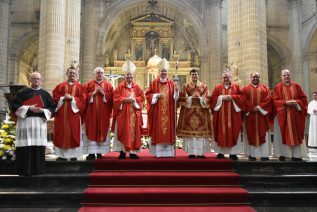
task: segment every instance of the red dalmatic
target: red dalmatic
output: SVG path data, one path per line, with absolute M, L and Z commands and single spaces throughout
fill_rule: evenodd
M 237 106 L 242 110 L 244 109 L 244 98 L 240 89 L 237 84 L 232 83 L 227 89 L 221 84 L 215 87 L 211 97 L 211 102 L 210 106 L 213 111 L 213 122 L 214 134 L 215 140 L 220 147 L 234 147 L 237 143 L 238 137 L 241 130 L 242 124 L 242 119 L 241 112 L 236 112 L 234 108 L 233 100 Z M 219 111 L 214 111 L 214 107 L 216 106 L 219 95 L 229 95 L 232 97 L 232 101 L 223 101 Z
M 114 91 L 112 85 L 108 81 L 103 80 L 99 83 L 95 80 L 89 81 L 84 87 L 84 91 L 86 95 L 86 102 L 87 106 L 85 116 L 86 134 L 88 139 L 92 141 L 100 142 L 101 141 L 105 141 L 106 139 L 110 124 L 110 119 L 112 114 L 113 96 Z M 102 94 L 98 93 L 92 97 L 92 93 L 100 86 L 105 94 L 105 98 L 106 102 L 104 101 L 104 97 Z M 94 100 L 91 102 L 91 98 Z
M 66 81 L 56 86 L 53 91 L 53 99 L 56 107 L 60 99 L 60 98 L 65 96 L 65 94 L 69 94 L 73 97 L 79 112 L 74 113 L 71 106 L 71 101 L 73 100 L 68 100 L 64 99 L 62 106 L 56 111 L 54 121 L 54 132 L 53 141 L 54 145 L 60 148 L 74 148 L 80 146 L 80 139 L 81 135 L 80 131 L 81 115 L 85 108 L 85 98 L 82 85 L 76 81 L 71 85 Z
M 265 143 L 266 133 L 269 129 L 269 118 L 272 111 L 272 105 L 271 96 L 269 88 L 261 83 L 256 86 L 250 84 L 244 87 L 242 91 L 246 100 L 245 108 L 245 112 L 250 113 L 246 117 L 246 128 L 249 144 L 255 146 L 259 146 L 264 143 Z M 259 111 L 253 112 L 253 110 L 257 105 L 268 113 L 264 115 Z
M 273 94 L 273 99 L 274 107 L 278 120 L 282 135 L 283 143 L 291 146 L 301 144 L 304 137 L 305 119 L 307 112 L 307 103 L 308 105 L 307 97 L 301 87 L 301 86 L 293 82 L 288 86 L 282 82 L 275 86 Z M 289 100 L 295 100 L 300 108 L 300 110 L 293 106 L 286 106 L 285 103 Z

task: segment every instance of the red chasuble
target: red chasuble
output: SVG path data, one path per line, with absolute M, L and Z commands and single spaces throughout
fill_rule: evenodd
M 113 100 L 113 111 L 114 115 L 112 131 L 114 131 L 115 124 L 117 120 L 117 136 L 119 141 L 123 143 L 126 151 L 134 150 L 138 150 L 142 147 L 141 138 L 141 132 L 143 123 L 142 118 L 142 110 L 144 98 L 144 94 L 140 87 L 136 83 L 132 82 L 132 87 L 130 88 L 126 86 L 126 81 L 123 81 L 115 90 Z M 135 108 L 132 103 L 123 103 L 124 99 L 132 95 L 134 95 L 137 104 L 139 105 L 140 109 Z
M 75 81 L 73 85 L 69 85 L 67 81 L 65 81 L 56 86 L 53 91 L 53 99 L 56 107 L 58 102 L 65 94 L 69 94 L 74 97 L 74 99 L 79 110 L 80 111 L 75 114 L 71 108 L 71 100 L 64 100 L 63 104 L 55 114 L 54 123 L 54 132 L 53 141 L 54 145 L 60 148 L 75 148 L 80 146 L 80 136 L 81 138 L 80 129 L 80 123 L 81 115 L 85 108 L 85 101 L 83 89 L 82 85 L 79 82 Z
M 92 141 L 100 142 L 101 141 L 105 141 L 106 139 L 110 124 L 110 119 L 112 114 L 113 96 L 114 91 L 112 85 L 108 81 L 103 80 L 99 83 L 95 80 L 89 81 L 84 87 L 84 91 L 86 95 L 86 102 L 87 106 L 85 116 L 86 134 L 88 139 Z M 92 93 L 100 86 L 105 94 L 106 103 L 104 102 L 102 94 L 98 93 L 93 96 L 93 102 L 89 102 L 91 101 Z
M 269 118 L 272 111 L 272 105 L 271 96 L 269 88 L 261 83 L 259 83 L 255 88 L 252 84 L 246 85 L 242 90 L 244 96 L 246 100 L 245 108 L 245 112 L 250 114 L 245 118 L 246 122 L 246 128 L 249 144 L 255 146 L 259 146 L 265 142 L 266 133 L 269 129 Z M 256 106 L 260 106 L 264 110 L 268 112 L 265 116 L 260 111 L 252 112 L 252 111 Z
M 196 93 L 198 93 L 200 97 L 204 98 L 206 100 L 209 95 L 209 91 L 206 85 L 198 81 L 196 85 L 192 82 L 191 82 L 183 86 L 182 90 L 180 93 L 180 97 L 178 103 L 181 107 L 177 128 L 177 135 L 185 137 L 211 137 L 211 117 L 209 111 L 209 103 L 206 103 L 206 107 L 202 107 L 200 103 L 200 98 L 192 98 L 192 104 L 190 108 L 187 108 L 186 103 L 187 98 L 191 96 Z
M 213 111 L 213 121 L 214 135 L 215 140 L 220 147 L 232 147 L 236 145 L 239 134 L 241 130 L 242 124 L 242 119 L 241 112 L 236 112 L 232 101 L 223 101 L 219 111 Z M 211 106 L 212 111 L 216 105 L 219 95 L 231 95 L 232 99 L 242 111 L 244 108 L 244 98 L 240 89 L 237 84 L 232 83 L 227 90 L 222 84 L 216 86 L 212 94 L 210 108 Z
M 307 98 L 305 94 L 300 85 L 293 82 L 288 86 L 287 86 L 282 82 L 275 86 L 273 94 L 273 99 L 274 107 L 278 120 L 281 131 L 283 142 L 281 143 L 292 146 L 296 145 L 301 144 L 304 137 L 305 119 L 307 112 Z M 293 106 L 289 106 L 291 107 L 285 105 L 286 101 L 294 99 L 301 108 L 300 112 Z
M 150 85 L 146 92 L 147 111 L 148 119 L 147 126 L 148 124 L 149 135 L 151 136 L 151 140 L 153 145 L 160 144 L 173 144 L 175 141 L 175 111 L 174 88 L 174 84 L 171 80 L 167 80 L 167 82 L 160 82 L 160 79 L 155 79 Z M 159 98 L 155 104 L 151 104 L 153 95 L 157 93 L 165 93 L 164 97 Z

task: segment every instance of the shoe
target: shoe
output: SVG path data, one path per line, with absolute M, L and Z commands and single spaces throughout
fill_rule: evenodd
M 267 157 L 261 157 L 261 161 L 269 161 L 269 158 Z
M 102 159 L 102 154 L 97 154 L 97 159 Z
M 238 159 L 237 155 L 229 155 L 229 158 L 234 161 L 237 161 Z
M 55 161 L 67 161 L 67 159 L 61 157 L 59 157 L 55 159 L 57 160 Z
M 218 159 L 224 159 L 224 157 L 225 159 L 224 154 L 218 153 L 219 154 L 215 157 Z
M 86 161 L 90 161 L 95 160 L 95 154 L 90 154 L 86 157 Z
M 126 153 L 122 151 L 120 151 L 120 155 L 119 155 L 118 159 L 126 159 Z
M 279 161 L 285 161 L 285 157 L 284 156 L 280 156 L 279 159 Z
M 248 159 L 250 161 L 256 161 L 256 157 L 249 156 Z
M 301 158 L 295 158 L 293 156 L 291 160 L 294 161 L 303 161 L 303 159 Z
M 75 158 L 70 158 L 70 161 L 77 161 L 77 158 L 73 157 Z
M 136 154 L 131 154 L 130 152 L 130 158 L 133 159 L 139 159 L 139 156 Z
M 195 155 L 188 155 L 188 158 L 195 158 Z
M 197 158 L 204 159 L 207 157 L 204 155 L 198 155 Z

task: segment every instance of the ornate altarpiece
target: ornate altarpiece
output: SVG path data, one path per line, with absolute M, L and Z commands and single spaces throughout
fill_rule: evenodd
M 119 57 L 111 58 L 114 60 L 109 64 L 114 64 L 104 68 L 108 74 L 111 68 L 112 74 L 123 74 L 121 68 L 126 59 L 132 60 L 137 67 L 135 80 L 143 89 L 147 87 L 150 81 L 154 79 L 157 75 L 157 58 L 165 58 L 170 62 L 169 79 L 176 75 L 176 64 L 178 63 L 177 73 L 183 84 L 189 80 L 189 71 L 194 67 L 191 57 L 187 57 L 186 59 L 180 57 L 179 53 L 174 49 L 174 40 L 178 38 L 175 35 L 175 25 L 173 21 L 165 17 L 153 13 L 138 18 L 131 21 L 130 26 L 130 45 L 124 56 L 124 60 Z M 194 68 L 199 69 L 199 66 Z M 114 85 L 117 86 L 118 82 Z M 111 50 L 115 52 L 115 49 Z M 154 54 L 155 56 L 153 61 Z

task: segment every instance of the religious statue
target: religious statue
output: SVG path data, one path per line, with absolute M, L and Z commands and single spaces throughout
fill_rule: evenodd
M 153 56 L 155 54 L 155 50 L 158 45 L 158 41 L 159 37 L 155 36 L 155 34 L 151 34 L 146 37 L 147 41 L 146 45 L 148 49 L 150 49 L 151 56 Z
M 167 45 L 163 45 L 162 48 L 162 58 L 164 58 L 168 60 L 170 59 L 170 51 L 168 46 Z
M 180 56 L 180 55 L 174 48 L 173 53 L 173 58 L 174 60 L 178 60 Z
M 78 70 L 79 68 L 79 61 L 75 60 L 73 60 L 71 66 L 73 68 Z
M 125 54 L 125 60 L 131 60 L 132 54 L 131 56 L 131 51 L 129 48 Z
M 104 62 L 105 66 L 109 66 L 109 62 L 110 64 L 108 53 L 106 53 L 104 58 Z
M 194 58 L 194 66 L 196 67 L 200 67 L 200 59 L 198 54 L 196 54 Z
M 135 50 L 135 59 L 138 60 L 143 60 L 143 50 L 141 44 L 138 44 Z
M 118 60 L 118 50 L 116 49 L 115 48 L 112 52 L 112 56 L 113 60 Z
M 240 78 L 239 80 L 239 75 L 238 64 L 237 66 L 236 62 L 232 62 L 232 60 L 226 67 L 230 70 L 232 77 L 233 82 L 234 82 L 240 86 L 240 87 L 244 86 L 243 82 Z
M 187 61 L 190 61 L 191 63 L 191 51 L 190 50 L 186 52 L 186 57 Z

